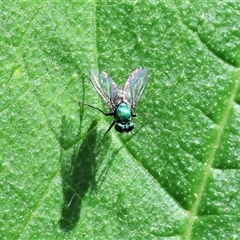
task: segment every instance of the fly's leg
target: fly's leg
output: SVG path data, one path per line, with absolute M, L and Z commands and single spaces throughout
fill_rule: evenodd
M 91 105 L 84 103 L 78 100 L 78 102 L 82 104 L 97 110 L 99 111 L 106 116 L 115 116 L 115 113 L 113 112 L 109 113 L 105 113 L 100 109 Z M 115 125 L 116 121 L 114 120 L 111 124 L 107 131 L 105 133 L 103 137 L 98 145 L 97 149 L 99 148 L 108 132 L 109 132 L 114 125 Z
M 115 115 L 114 112 L 110 113 L 105 113 L 100 109 L 91 105 L 78 101 L 82 104 L 88 106 L 99 111 L 106 116 L 114 116 Z
M 116 123 L 115 119 L 111 124 L 107 131 L 105 132 L 103 137 L 100 142 L 97 148 L 98 149 L 102 143 L 104 139 L 107 134 L 115 124 Z

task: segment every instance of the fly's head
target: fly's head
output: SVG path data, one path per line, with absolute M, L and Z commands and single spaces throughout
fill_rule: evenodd
M 134 123 L 128 122 L 130 123 L 125 124 L 117 123 L 115 125 L 115 130 L 121 133 L 125 132 L 129 132 L 133 130 L 134 126 L 135 126 Z

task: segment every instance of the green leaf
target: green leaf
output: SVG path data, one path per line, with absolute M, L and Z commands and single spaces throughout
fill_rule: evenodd
M 105 1 L 57 2 L 1 2 L 0 68 L 1 72 L 1 116 L 0 185 L 2 189 L 0 199 L 0 239 L 217 239 L 239 239 L 240 201 L 239 186 L 240 170 L 240 37 L 239 30 L 240 26 L 239 3 L 235 2 L 201 2 L 191 3 L 175 1 L 135 1 L 109 2 Z M 107 72 L 119 85 L 123 85 L 132 71 L 140 66 L 148 68 L 149 83 L 137 109 L 138 117 L 133 119 L 136 127 L 132 134 L 120 135 L 113 128 L 97 148 L 113 119 L 78 102 L 84 102 L 108 111 L 88 79 L 89 69 L 97 69 Z

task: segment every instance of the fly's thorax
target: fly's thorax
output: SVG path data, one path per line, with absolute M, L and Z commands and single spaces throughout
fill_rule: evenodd
M 132 114 L 131 110 L 127 104 L 128 103 L 122 102 L 117 106 L 115 117 L 116 122 L 115 127 L 116 131 L 121 132 L 130 132 L 134 127 L 134 123 L 130 123 Z
M 128 105 L 124 102 L 122 102 L 117 106 L 116 111 L 115 119 L 116 121 L 117 122 L 124 124 L 127 123 L 131 121 L 131 110 Z

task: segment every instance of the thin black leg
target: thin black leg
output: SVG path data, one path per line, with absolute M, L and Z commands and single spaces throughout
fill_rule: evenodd
M 100 109 L 91 105 L 81 102 L 83 104 L 90 107 L 99 111 L 106 116 L 114 116 L 114 113 L 105 113 Z M 79 100 L 79 102 L 80 102 L 80 101 Z
M 115 124 L 116 123 L 115 119 L 111 124 L 107 131 L 105 133 L 98 146 L 97 149 L 99 148 L 104 139 L 107 134 Z

